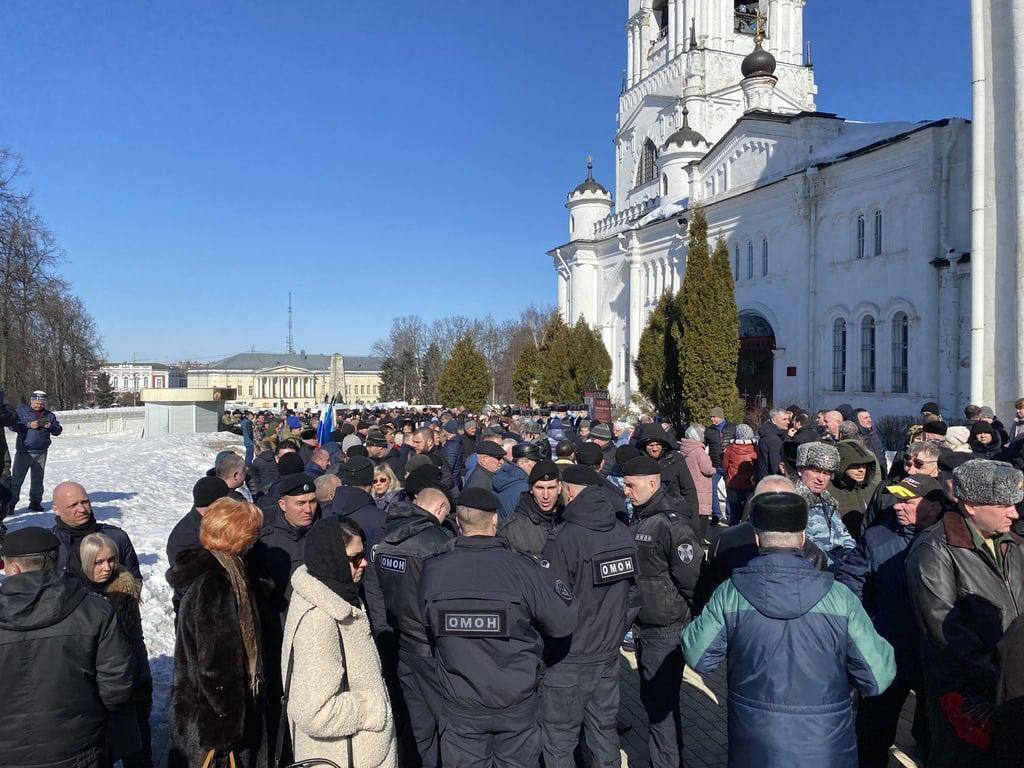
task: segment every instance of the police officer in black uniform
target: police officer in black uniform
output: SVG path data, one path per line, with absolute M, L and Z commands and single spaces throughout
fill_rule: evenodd
M 619 704 L 619 646 L 639 607 L 636 547 L 628 527 L 618 519 L 604 491 L 602 478 L 590 467 L 571 465 L 562 472 L 564 507 L 562 521 L 554 528 L 542 555 L 554 576 L 570 586 L 579 614 L 577 629 L 555 654 L 549 655 L 542 685 L 544 767 L 549 768 L 572 768 L 582 725 L 584 742 L 595 766 L 617 766 L 620 760 L 615 720 Z
M 450 511 L 450 498 L 440 487 L 430 485 L 417 489 L 414 498 L 397 500 L 391 504 L 380 540 L 370 549 L 374 574 L 366 586 L 368 604 L 383 604 L 386 616 L 373 621 L 375 634 L 390 633 L 390 640 L 378 639 L 384 647 L 397 646 L 397 686 L 390 686 L 391 693 L 401 698 L 393 703 L 399 740 L 399 759 L 403 768 L 435 768 L 438 764 L 438 739 L 437 712 L 439 693 L 432 651 L 428 640 L 426 622 L 418 595 L 419 584 L 424 561 L 453 547 L 455 536 L 443 525 Z
M 649 742 L 650 764 L 652 768 L 679 768 L 682 764 L 683 741 L 680 708 L 680 692 L 684 662 L 679 639 L 682 628 L 692 619 L 691 609 L 703 554 L 697 536 L 687 518 L 680 514 L 676 502 L 661 483 L 662 466 L 647 455 L 627 461 L 624 468 L 626 492 L 633 504 L 633 529 L 639 561 L 639 582 L 643 605 L 637 618 L 634 631 L 641 700 L 649 719 Z
M 529 475 L 529 490 L 522 493 L 513 512 L 500 523 L 497 535 L 505 540 L 510 549 L 539 557 L 562 510 L 561 497 L 562 486 L 558 467 L 550 459 L 536 462 Z
M 566 637 L 574 629 L 577 616 L 569 585 L 555 579 L 531 556 L 510 551 L 496 535 L 499 499 L 491 490 L 469 487 L 458 498 L 457 517 L 461 532 L 453 550 L 426 561 L 419 587 L 435 653 L 441 696 L 441 757 L 444 766 L 518 766 L 536 768 L 540 753 L 538 676 L 544 642 L 541 633 L 552 638 Z

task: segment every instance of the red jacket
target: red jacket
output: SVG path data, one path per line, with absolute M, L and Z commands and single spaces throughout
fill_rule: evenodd
M 753 443 L 731 443 L 726 448 L 723 455 L 723 468 L 725 475 L 727 488 L 742 491 L 753 491 L 754 487 L 753 476 L 758 457 L 757 448 Z

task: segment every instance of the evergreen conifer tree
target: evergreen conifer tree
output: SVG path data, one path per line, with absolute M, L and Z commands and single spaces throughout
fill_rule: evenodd
M 728 249 L 723 239 L 718 237 L 712 259 L 712 274 L 715 316 L 711 337 L 716 351 L 714 359 L 715 379 L 718 383 L 717 392 L 718 405 L 724 409 L 727 419 L 738 424 L 744 417 L 744 409 L 740 400 L 737 385 L 737 370 L 740 345 L 738 312 L 735 299 L 734 280 L 730 264 Z
M 100 372 L 97 377 L 95 394 L 97 406 L 103 408 L 109 407 L 113 405 L 117 399 L 117 395 L 113 388 L 108 374 L 104 372 Z
M 717 311 L 714 279 L 707 238 L 707 220 L 702 206 L 695 206 L 691 219 L 689 247 L 682 291 L 682 318 L 683 322 L 682 359 L 683 382 L 682 391 L 682 410 L 688 420 L 706 421 L 710 408 L 723 405 L 719 400 L 718 393 L 721 387 L 719 367 L 715 362 L 720 352 L 716 348 L 715 328 Z
M 608 352 L 596 331 L 589 326 L 581 316 L 570 331 L 569 360 L 573 385 L 570 400 L 576 402 L 582 401 L 584 392 L 606 390 L 610 381 L 612 361 Z
M 540 353 L 532 343 L 528 343 L 520 354 L 513 371 L 512 386 L 514 395 L 519 403 L 531 403 L 538 378 L 538 369 L 540 365 Z
M 429 404 L 438 403 L 437 387 L 439 378 L 444 366 L 444 362 L 438 343 L 431 342 L 424 356 L 421 368 L 419 398 L 421 403 Z
M 658 413 L 668 416 L 675 425 L 681 425 L 682 380 L 681 349 L 683 331 L 682 324 L 680 294 L 664 293 L 653 311 L 641 336 L 634 364 L 640 392 L 651 402 Z
M 555 312 L 545 328 L 537 370 L 537 385 L 535 389 L 535 396 L 540 403 L 565 403 L 573 398 L 573 384 L 570 363 L 570 330 L 563 320 L 560 314 Z
M 438 380 L 437 391 L 441 403 L 450 407 L 461 406 L 473 412 L 479 412 L 484 406 L 491 391 L 492 380 L 485 357 L 477 351 L 471 336 L 466 335 L 456 345 Z

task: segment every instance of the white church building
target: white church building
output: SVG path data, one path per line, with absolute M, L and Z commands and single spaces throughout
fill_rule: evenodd
M 626 76 L 619 99 L 614 196 L 591 174 L 568 195 L 569 241 L 548 251 L 557 273 L 558 307 L 569 323 L 581 316 L 598 329 L 613 360 L 611 397 L 625 403 L 638 388 L 632 362 L 647 319 L 662 292 L 679 289 L 687 260 L 688 223 L 693 205 L 702 204 L 708 217 L 710 246 L 722 237 L 730 251 L 741 323 L 740 393 L 751 403 L 818 407 L 846 402 L 883 414 L 914 414 L 924 401 L 937 400 L 948 413 L 959 412 L 971 394 L 971 123 L 959 117 L 923 122 L 870 124 L 816 111 L 814 68 L 804 53 L 803 0 L 629 0 Z

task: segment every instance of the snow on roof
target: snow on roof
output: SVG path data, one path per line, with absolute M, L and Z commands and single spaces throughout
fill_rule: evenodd
M 832 161 L 869 146 L 910 132 L 927 124 L 923 123 L 902 122 L 864 123 L 847 120 L 843 122 L 839 136 L 816 147 L 810 159 L 812 163 L 818 163 Z

